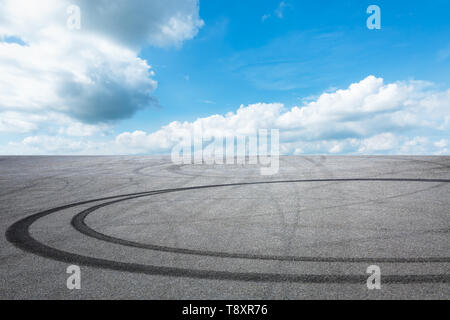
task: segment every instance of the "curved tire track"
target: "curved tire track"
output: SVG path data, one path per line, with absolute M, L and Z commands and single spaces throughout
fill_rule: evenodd
M 85 256 L 53 248 L 38 241 L 30 235 L 29 229 L 34 222 L 44 217 L 65 209 L 100 201 L 114 200 L 97 205 L 85 210 L 73 218 L 72 223 L 78 230 L 90 236 L 114 243 L 141 247 L 143 244 L 115 238 L 100 234 L 89 228 L 84 228 L 84 218 L 90 213 L 102 207 L 123 201 L 164 193 L 211 188 L 265 184 L 288 183 L 355 181 L 449 183 L 448 179 L 432 179 L 358 178 L 356 179 L 324 179 L 290 180 L 255 182 L 209 185 L 159 190 L 113 196 L 79 202 L 43 211 L 27 217 L 15 223 L 9 227 L 6 233 L 7 240 L 20 249 L 43 257 L 62 262 L 112 270 L 157 275 L 206 279 L 245 281 L 276 282 L 334 283 L 365 283 L 367 275 L 344 275 L 336 274 L 328 275 L 306 274 L 254 273 L 205 270 L 200 270 L 122 262 Z M 435 262 L 450 263 L 450 257 L 412 258 L 338 258 L 266 256 L 256 255 L 225 253 L 163 247 L 151 245 L 147 249 L 189 254 L 210 255 L 220 257 L 271 260 L 328 262 L 396 262 L 409 263 L 424 262 L 428 263 Z M 422 283 L 437 282 L 446 283 L 450 282 L 450 274 L 438 274 L 434 275 L 383 275 L 383 283 Z

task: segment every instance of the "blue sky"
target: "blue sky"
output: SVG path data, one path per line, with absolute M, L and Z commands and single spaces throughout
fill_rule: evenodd
M 140 55 L 152 63 L 160 86 L 155 92 L 163 108 L 156 114 L 150 109 L 147 116 L 153 119 L 158 127 L 170 121 L 182 119 L 191 120 L 214 113 L 223 113 L 233 110 L 241 104 L 245 105 L 258 102 L 283 102 L 291 106 L 299 103 L 299 99 L 313 95 L 317 95 L 330 88 L 342 88 L 371 74 L 382 77 L 389 82 L 398 80 L 417 79 L 434 81 L 447 85 L 450 78 L 450 59 L 439 59 L 439 52 L 450 47 L 450 24 L 448 19 L 449 1 L 376 1 L 382 11 L 382 30 L 368 30 L 366 26 L 366 8 L 374 1 L 289 1 L 283 11 L 283 19 L 273 16 L 263 22 L 262 15 L 273 14 L 281 1 L 231 1 L 207 0 L 200 2 L 200 15 L 205 22 L 197 37 L 178 50 L 145 48 Z M 437 10 L 439 2 L 444 10 Z
M 406 99 L 390 111 L 400 107 L 410 116 L 436 121 L 430 114 L 422 115 L 418 113 L 424 101 L 437 100 L 432 107 L 439 111 L 441 120 L 450 113 L 447 97 L 450 79 L 450 3 L 445 0 L 417 1 L 363 1 L 359 0 L 337 1 L 322 0 L 312 1 L 239 1 L 203 0 L 199 2 L 189 0 L 184 13 L 201 22 L 176 36 L 173 41 L 154 40 L 166 36 L 155 34 L 149 42 L 145 37 L 124 45 L 150 66 L 153 73 L 147 75 L 155 84 L 146 83 L 146 90 L 151 91 L 151 99 L 141 97 L 141 88 L 123 89 L 123 96 L 111 95 L 110 99 L 123 101 L 124 105 L 142 103 L 143 107 L 130 106 L 126 109 L 116 108 L 118 119 L 91 120 L 91 112 L 83 118 L 78 114 L 86 114 L 86 110 L 72 110 L 64 115 L 85 125 L 98 127 L 93 135 L 73 138 L 63 129 L 48 130 L 55 125 L 36 125 L 20 132 L 3 130 L 1 140 L 3 153 L 14 152 L 39 152 L 39 146 L 27 150 L 19 146 L 26 139 L 44 137 L 47 142 L 56 137 L 73 141 L 74 145 L 102 143 L 107 145 L 109 140 L 138 131 L 145 132 L 146 139 L 173 121 L 194 123 L 199 119 L 235 112 L 241 106 L 263 104 L 253 116 L 257 117 L 265 107 L 278 112 L 280 117 L 295 106 L 301 107 L 318 100 L 324 93 L 335 93 L 339 90 L 349 90 L 349 85 L 359 83 L 371 75 L 384 81 L 382 85 L 372 83 L 374 92 L 395 83 L 406 92 L 414 91 L 416 105 L 408 109 L 409 103 Z M 406 124 L 364 132 L 357 130 L 348 136 L 338 131 L 316 141 L 317 147 L 286 146 L 287 153 L 329 153 L 333 143 L 347 141 L 337 153 L 373 152 L 398 153 L 447 153 L 449 147 L 447 122 L 432 124 L 440 129 L 436 131 L 429 125 L 418 126 L 408 131 Z M 387 149 L 365 149 L 349 139 L 379 139 L 400 138 Z M 366 25 L 368 5 L 377 4 L 381 9 L 381 30 L 369 30 Z M 101 104 L 109 90 L 121 91 L 121 80 L 114 78 L 118 85 L 105 86 L 97 96 L 96 105 Z M 154 142 L 149 142 L 147 146 L 123 153 L 153 154 Z M 179 16 L 182 1 L 172 0 L 169 5 Z M 415 139 L 422 141 L 417 148 L 400 149 Z M 67 153 L 71 150 L 43 149 L 43 153 Z M 23 40 L 26 36 L 9 32 L 8 36 Z M 71 94 L 75 89 L 72 80 L 65 87 Z M 102 35 L 106 40 L 114 37 L 105 30 Z M 114 39 L 114 45 L 123 46 L 123 39 Z M 110 72 L 99 72 L 100 76 L 109 78 Z M 121 19 L 117 24 L 130 24 L 129 20 Z M 299 144 L 308 138 L 298 135 Z M 324 118 L 331 119 L 324 106 Z M 3 31 L 4 43 L 11 42 L 6 40 L 7 31 Z M 384 114 L 391 119 L 399 114 Z M 159 4 L 151 9 L 163 10 Z M 154 152 L 160 152 L 165 148 L 156 148 Z M 81 0 L 82 14 L 86 11 Z M 279 111 L 274 103 L 282 104 Z M 129 10 L 138 10 L 137 4 Z M 165 11 L 170 18 L 170 8 Z M 148 32 L 155 32 L 151 25 Z M 105 145 L 98 148 L 105 152 Z M 108 112 L 107 108 L 97 112 Z M 353 122 L 352 129 L 359 124 Z

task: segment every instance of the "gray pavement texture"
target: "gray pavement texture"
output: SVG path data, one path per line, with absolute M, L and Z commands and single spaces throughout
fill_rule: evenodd
M 450 299 L 450 208 L 450 157 L 367 156 L 355 157 L 281 157 L 279 174 L 262 177 L 257 165 L 174 165 L 168 157 L 0 157 L 0 299 Z M 81 266 L 81 290 L 68 290 L 66 268 L 72 264 Z M 381 268 L 381 290 L 368 290 L 366 268 L 375 264 Z

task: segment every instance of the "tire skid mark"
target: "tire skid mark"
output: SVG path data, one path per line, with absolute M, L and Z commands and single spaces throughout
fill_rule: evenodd
M 292 282 L 315 283 L 365 283 L 367 275 L 350 275 L 332 274 L 328 275 L 308 274 L 253 273 L 206 270 L 200 270 L 172 267 L 147 265 L 132 263 L 121 262 L 91 257 L 56 249 L 39 242 L 30 235 L 29 228 L 36 221 L 46 216 L 65 209 L 100 201 L 114 200 L 105 203 L 99 204 L 85 210 L 73 218 L 72 224 L 78 228 L 83 225 L 85 217 L 90 213 L 102 207 L 123 201 L 164 193 L 210 188 L 264 184 L 345 181 L 364 181 L 449 183 L 450 180 L 442 179 L 413 179 L 379 178 L 375 179 L 365 178 L 358 178 L 354 179 L 320 179 L 298 180 L 285 180 L 208 185 L 158 190 L 120 195 L 89 200 L 70 204 L 37 213 L 20 220 L 9 227 L 6 233 L 7 240 L 20 249 L 43 257 L 62 262 L 119 271 L 178 277 L 185 277 L 205 279 L 265 282 Z M 408 258 L 354 258 L 326 257 L 293 257 L 261 256 L 272 260 L 287 259 L 289 261 L 345 262 L 394 262 L 413 263 L 450 262 L 450 257 Z M 436 274 L 434 275 L 383 275 L 384 283 L 450 283 L 450 274 Z M 104 241 L 109 241 L 132 244 L 129 241 L 114 238 L 100 234 L 92 234 L 92 229 L 90 236 L 106 237 Z M 241 258 L 262 259 L 257 255 L 218 253 L 217 256 L 230 255 Z M 183 251 L 191 254 L 189 249 L 165 248 L 164 251 L 171 250 Z M 289 260 L 293 258 L 302 260 Z

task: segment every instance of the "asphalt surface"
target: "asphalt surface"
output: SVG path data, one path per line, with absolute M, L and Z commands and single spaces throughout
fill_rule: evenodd
M 317 157 L 281 157 L 279 174 L 261 177 L 259 166 L 252 165 L 173 165 L 168 157 L 0 157 L 0 295 L 0 299 L 352 299 L 450 299 L 450 157 Z M 381 290 L 368 290 L 366 268 L 375 264 L 381 268 Z M 82 289 L 67 290 L 67 266 L 80 265 Z

